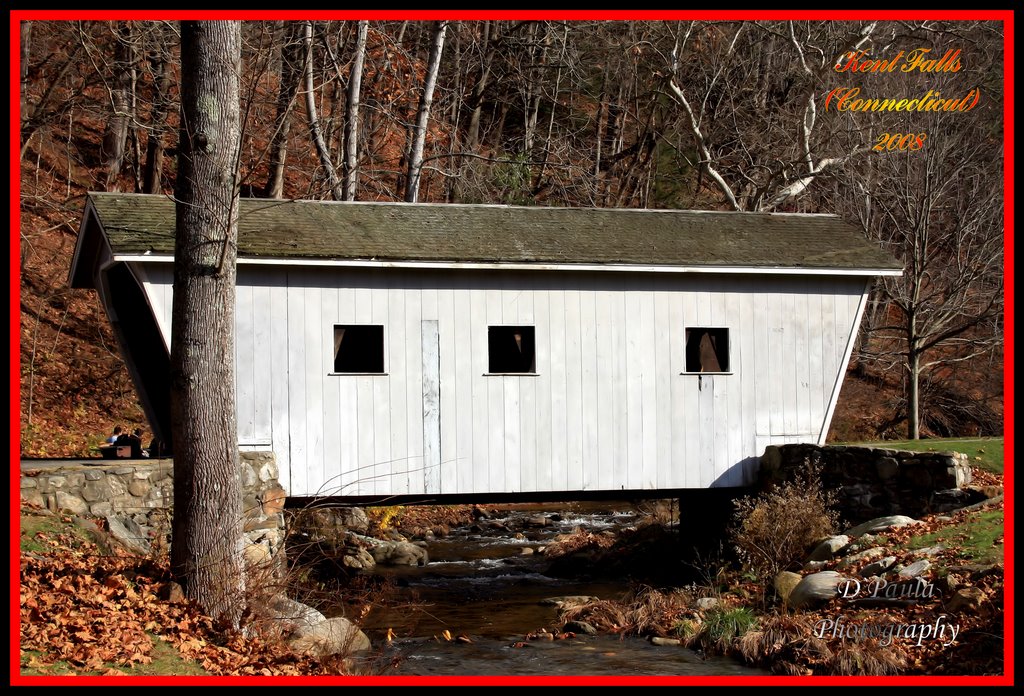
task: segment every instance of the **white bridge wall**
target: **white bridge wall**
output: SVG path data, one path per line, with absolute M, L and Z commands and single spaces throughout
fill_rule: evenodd
M 753 481 L 756 459 L 768 444 L 824 441 L 868 288 L 865 276 L 727 275 L 611 272 L 402 270 L 239 265 L 236 304 L 236 378 L 239 439 L 244 449 L 274 449 L 283 484 L 292 496 L 442 494 L 644 490 L 744 485 Z M 333 326 L 358 323 L 383 324 L 385 335 L 385 375 L 333 375 Z M 505 324 L 535 325 L 537 376 L 487 376 L 487 326 Z M 422 321 L 437 321 L 440 370 L 440 464 L 424 461 Z M 731 373 L 699 376 L 684 372 L 684 329 L 695 326 L 729 328 Z M 171 264 L 149 264 L 141 275 L 161 330 L 170 336 Z

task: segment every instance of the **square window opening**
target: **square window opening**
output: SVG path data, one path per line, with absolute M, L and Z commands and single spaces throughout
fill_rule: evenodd
M 488 330 L 488 373 L 512 373 L 531 374 L 536 372 L 535 351 L 535 334 L 533 326 L 490 326 Z
M 685 373 L 720 373 L 729 372 L 730 368 L 729 353 L 729 329 L 723 328 L 694 327 L 685 329 Z
M 384 373 L 384 325 L 334 325 L 334 373 Z

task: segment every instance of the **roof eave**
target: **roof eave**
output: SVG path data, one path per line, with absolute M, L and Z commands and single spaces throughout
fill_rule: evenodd
M 445 260 L 389 259 L 354 259 L 239 256 L 238 265 L 264 265 L 365 268 L 393 268 L 447 270 L 485 270 L 590 271 L 743 274 L 816 275 L 881 276 L 902 276 L 902 269 L 881 267 L 827 267 L 781 266 L 701 265 L 618 263 L 580 263 L 501 261 L 476 261 L 472 262 Z M 128 262 L 173 262 L 172 255 L 148 253 L 140 254 L 115 254 L 114 260 Z

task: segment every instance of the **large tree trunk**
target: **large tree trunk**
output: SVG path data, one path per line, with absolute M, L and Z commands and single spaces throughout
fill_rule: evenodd
M 440 65 L 447 25 L 447 21 L 440 21 L 436 25 L 432 40 L 423 90 L 420 101 L 415 128 L 409 152 L 408 169 L 405 196 L 405 202 L 417 202 L 418 199 L 427 126 Z
M 234 319 L 238 208 L 237 165 L 240 132 L 239 85 L 241 30 L 239 21 L 181 22 L 181 126 L 178 161 L 171 364 L 171 422 L 174 447 L 174 497 L 172 571 L 188 596 L 198 601 L 210 615 L 238 626 L 245 600 L 242 549 L 241 475 L 238 456 L 234 384 Z

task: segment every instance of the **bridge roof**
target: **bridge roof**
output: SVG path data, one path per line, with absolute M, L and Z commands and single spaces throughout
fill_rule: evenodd
M 241 199 L 239 205 L 238 260 L 282 261 L 356 261 L 461 264 L 575 265 L 703 268 L 786 269 L 895 274 L 902 266 L 854 227 L 833 215 L 646 209 L 569 208 L 489 205 Z M 174 248 L 175 202 L 167 196 L 113 193 L 89 193 L 81 232 L 86 233 L 93 216 L 114 257 L 172 257 Z

